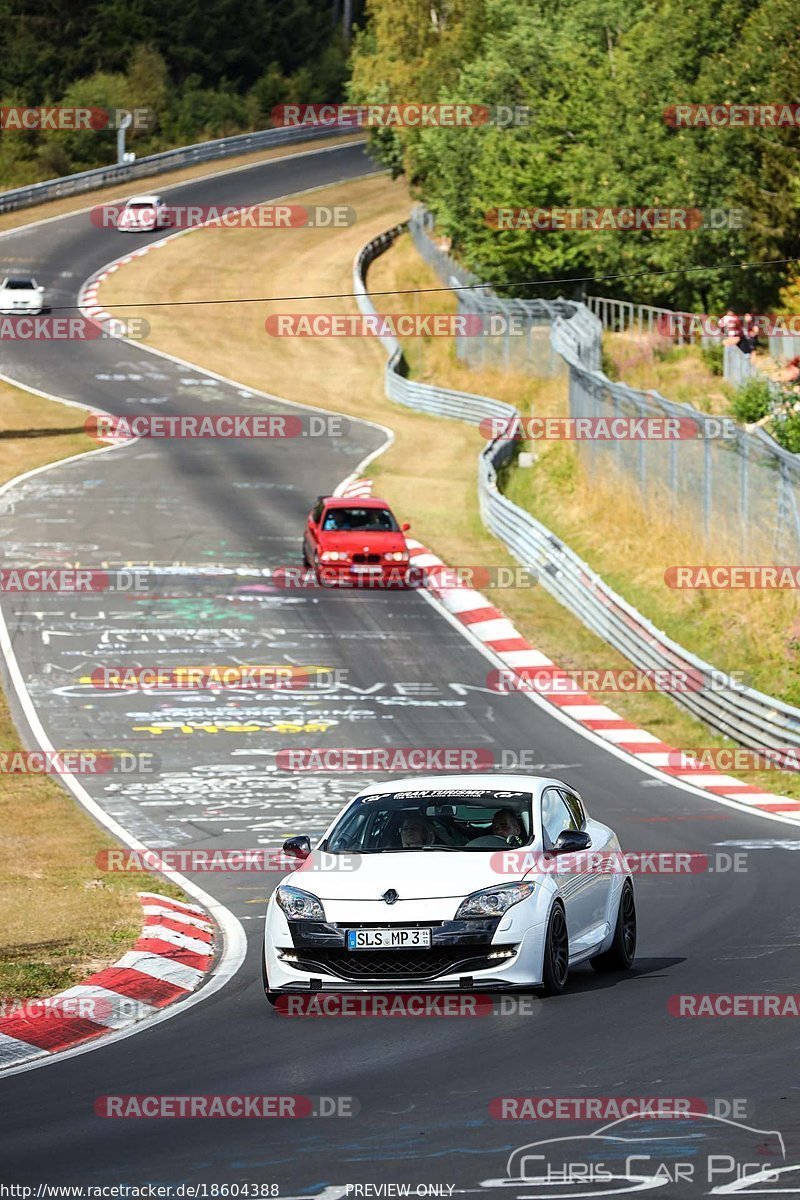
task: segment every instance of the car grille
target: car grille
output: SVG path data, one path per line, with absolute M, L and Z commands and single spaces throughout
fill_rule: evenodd
M 504 960 L 489 959 L 488 954 L 500 950 L 513 950 L 517 947 L 481 946 L 445 946 L 424 950 L 369 951 L 357 953 L 336 949 L 316 949 L 307 957 L 303 956 L 291 965 L 310 973 L 317 971 L 347 980 L 394 981 L 430 979 L 456 972 L 466 974 L 500 965 Z
M 380 563 L 380 555 L 376 553 L 364 554 L 366 553 L 354 553 L 352 556 L 352 562 L 357 563 L 377 564 Z

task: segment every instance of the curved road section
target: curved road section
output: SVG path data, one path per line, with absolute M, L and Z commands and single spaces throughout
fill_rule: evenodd
M 604 1195 L 654 1188 L 669 1196 L 703 1195 L 748 1173 L 781 1167 L 783 1188 L 799 1188 L 795 1027 L 790 1018 L 679 1018 L 669 1000 L 683 993 L 791 993 L 797 980 L 797 832 L 656 779 L 517 694 L 499 695 L 486 688 L 487 658 L 417 592 L 376 593 L 278 588 L 264 568 L 299 563 L 300 534 L 311 499 L 333 487 L 385 441 L 385 430 L 353 421 L 330 436 L 309 436 L 311 413 L 157 356 L 132 343 L 113 341 L 3 346 L 3 373 L 36 388 L 115 413 L 292 413 L 307 435 L 280 439 L 146 440 L 54 467 L 23 482 L 2 496 L 3 565 L 77 563 L 86 568 L 140 567 L 139 590 L 73 595 L 4 595 L 1 606 L 29 695 L 52 745 L 131 751 L 136 771 L 81 779 L 94 801 L 150 848 L 275 848 L 288 833 L 316 833 L 367 778 L 354 774 L 295 774 L 281 769 L 278 751 L 292 746 L 473 748 L 493 753 L 496 764 L 558 774 L 580 789 L 593 814 L 615 827 L 626 849 L 705 853 L 715 869 L 687 875 L 652 873 L 637 879 L 641 942 L 635 971 L 623 978 L 576 970 L 568 994 L 470 1018 L 288 1017 L 267 1008 L 260 985 L 259 949 L 264 903 L 279 874 L 229 871 L 192 876 L 243 923 L 250 943 L 246 964 L 226 987 L 185 1013 L 127 1039 L 1 1081 L 0 1183 L 172 1186 L 172 1195 L 212 1195 L 212 1185 L 250 1184 L 250 1195 L 374 1196 L 411 1194 Z M 25 260 L 42 280 L 60 280 L 55 304 L 73 304 L 82 280 L 125 250 L 118 236 L 78 214 L 0 238 L 0 265 Z M 315 151 L 170 189 L 178 203 L 254 202 L 374 171 L 360 146 Z M 98 667 L 229 665 L 239 663 L 319 667 L 313 687 L 161 692 L 98 687 Z M 102 1097 L 312 1097 L 247 1118 L 121 1117 Z M 690 1102 L 703 1115 L 692 1121 L 638 1119 L 607 1128 L 622 1102 L 653 1097 Z M 585 1176 L 532 1184 L 541 1143 L 567 1137 Z M 514 1107 L 508 1097 L 562 1099 L 562 1105 Z M 34 744 L 18 703 L 19 726 Z

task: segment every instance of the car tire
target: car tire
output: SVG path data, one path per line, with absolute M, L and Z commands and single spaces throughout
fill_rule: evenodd
M 613 940 L 608 950 L 594 957 L 590 961 L 592 967 L 599 972 L 629 970 L 633 964 L 636 948 L 637 924 L 635 900 L 633 886 L 630 880 L 626 880 L 621 894 Z
M 263 989 L 267 1002 L 273 1007 L 276 1005 L 278 993 L 270 990 L 267 974 L 265 956 L 262 948 L 261 956 L 262 966 L 262 981 Z
M 545 940 L 542 974 L 542 987 L 546 995 L 556 995 L 564 992 L 569 970 L 569 944 L 565 913 L 561 904 L 555 904 L 551 910 Z
M 302 560 L 304 568 L 310 568 L 311 565 L 306 548 L 305 541 L 303 541 L 302 548 Z

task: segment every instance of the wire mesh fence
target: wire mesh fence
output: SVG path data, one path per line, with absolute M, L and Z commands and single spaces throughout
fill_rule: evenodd
M 713 417 L 686 404 L 674 403 L 656 391 L 642 391 L 609 379 L 601 370 L 603 323 L 620 330 L 657 327 L 659 314 L 676 315 L 669 310 L 592 297 L 593 308 L 575 301 L 503 300 L 486 288 L 434 241 L 432 217 L 418 208 L 409 220 L 409 230 L 419 252 L 431 264 L 446 285 L 466 289 L 458 292 L 459 311 L 519 320 L 523 333 L 506 332 L 493 352 L 507 364 L 548 378 L 566 370 L 569 375 L 569 416 L 611 420 L 621 417 L 679 421 L 680 437 L 659 440 L 645 437 L 602 437 L 576 441 L 577 452 L 584 469 L 599 479 L 614 469 L 636 485 L 643 499 L 670 512 L 700 532 L 708 550 L 724 547 L 723 554 L 737 553 L 743 563 L 800 562 L 800 457 L 783 449 L 759 426 L 744 427 L 728 418 Z M 487 351 L 479 345 L 494 338 L 462 338 L 459 353 L 470 365 L 480 366 Z M 745 380 L 749 358 L 734 346 L 725 349 L 736 351 Z

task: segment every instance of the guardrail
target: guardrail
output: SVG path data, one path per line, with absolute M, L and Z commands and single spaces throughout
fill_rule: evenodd
M 392 336 L 382 336 L 380 339 L 389 357 L 385 370 L 385 389 L 388 397 L 397 402 L 432 415 L 454 418 L 477 424 L 487 416 L 508 420 L 516 416 L 516 409 L 501 401 L 474 394 L 416 382 L 406 377 L 402 349 L 398 340 Z M 387 249 L 399 235 L 407 229 L 407 225 L 401 224 L 381 235 L 362 248 L 355 260 L 353 274 L 354 291 L 361 311 L 372 315 L 377 312 L 366 289 L 365 279 L 369 265 Z
M 517 561 L 537 576 L 538 582 L 576 617 L 639 668 L 689 672 L 698 689 L 669 693 L 674 701 L 718 731 L 751 748 L 800 747 L 800 710 L 766 694 L 743 686 L 667 637 L 612 589 L 585 562 L 533 516 L 506 498 L 499 490 L 496 473 L 513 458 L 516 442 L 503 436 L 488 443 L 478 458 L 478 489 L 481 518 L 488 529 L 498 537 Z M 458 418 L 474 424 L 488 417 L 511 419 L 518 414 L 512 406 L 490 397 L 432 386 L 406 378 L 401 346 L 394 337 L 381 338 L 388 355 L 385 379 L 387 397 L 415 410 Z M 355 258 L 353 273 L 354 291 L 362 313 L 376 312 L 366 288 L 366 273 L 370 264 L 385 251 L 408 226 L 399 225 L 367 243 Z M 580 343 L 582 332 L 569 327 L 573 318 L 556 317 L 553 336 L 566 348 Z
M 105 186 L 155 175 L 181 167 L 297 142 L 340 135 L 348 131 L 299 127 L 293 127 L 252 132 L 178 148 L 141 158 L 128 164 L 115 164 L 29 185 L 0 193 L 0 213 L 24 208 L 50 200 L 86 192 Z

